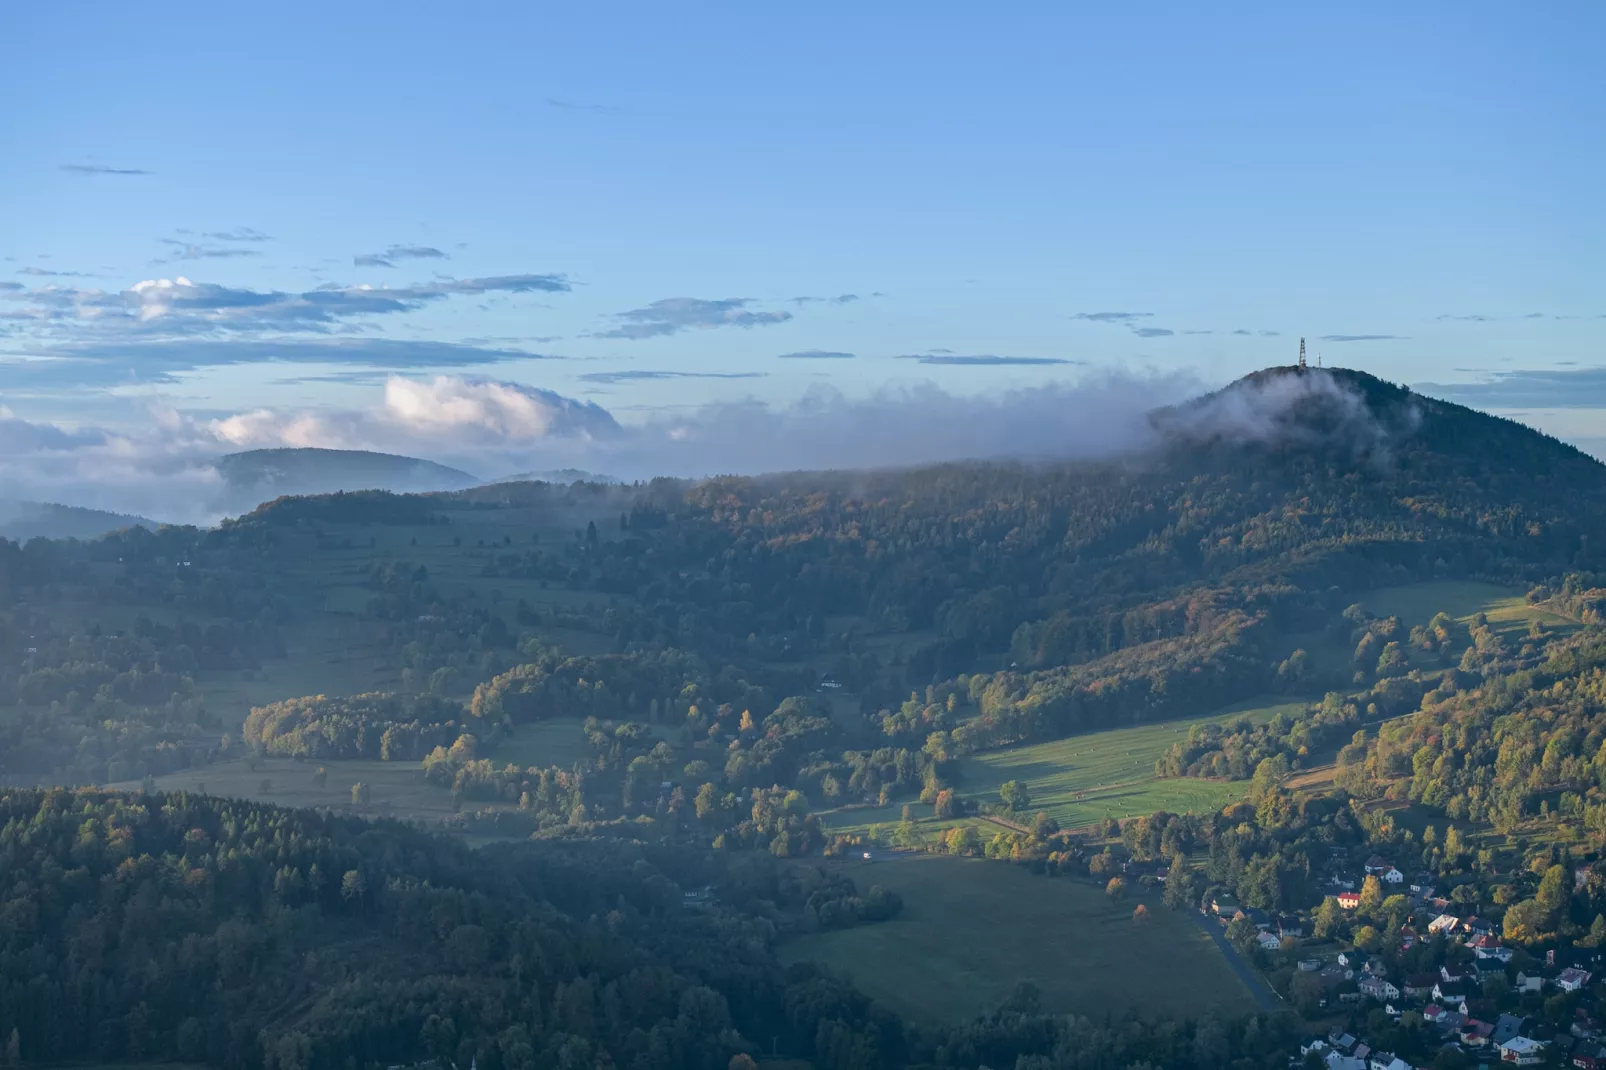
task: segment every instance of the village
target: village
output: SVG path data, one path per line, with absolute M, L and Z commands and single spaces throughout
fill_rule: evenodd
M 1230 942 L 1256 962 L 1279 995 L 1329 1032 L 1306 1040 L 1292 1063 L 1313 1070 L 1450 1070 L 1477 1065 L 1548 1066 L 1606 1070 L 1606 1037 L 1590 985 L 1603 957 L 1598 947 L 1577 946 L 1534 954 L 1503 942 L 1500 926 L 1437 894 L 1431 873 L 1410 875 L 1375 853 L 1352 875 L 1343 874 L 1342 852 L 1335 852 L 1335 872 L 1325 879 L 1329 893 L 1316 911 L 1276 914 L 1241 905 L 1229 892 L 1206 893 L 1200 912 L 1227 929 Z M 1368 909 L 1404 918 L 1388 939 L 1362 920 Z M 1331 931 L 1335 907 L 1357 938 L 1348 942 L 1317 931 L 1324 920 Z M 1572 878 L 1578 887 L 1599 875 L 1580 867 Z

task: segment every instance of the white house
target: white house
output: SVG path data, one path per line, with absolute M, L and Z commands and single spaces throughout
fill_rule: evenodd
M 1480 960 L 1492 960 L 1507 964 L 1513 956 L 1512 950 L 1503 946 L 1492 936 L 1476 936 L 1467 941 L 1466 946 L 1472 950 L 1476 958 Z
M 1258 945 L 1262 950 L 1271 951 L 1279 950 L 1281 947 L 1281 939 L 1276 934 L 1262 929 L 1257 938 Z
M 1589 972 L 1573 967 L 1568 967 L 1556 979 L 1557 986 L 1568 992 L 1578 991 L 1588 983 L 1591 976 Z
M 1434 1000 L 1444 1006 L 1454 1007 L 1464 1002 L 1464 996 L 1458 991 L 1443 983 L 1435 985 L 1432 993 Z
M 1405 875 L 1395 867 L 1391 866 L 1379 874 L 1380 878 L 1385 882 L 1394 885 L 1398 885 L 1403 883 L 1405 879 Z
M 1500 1046 L 1501 1062 L 1519 1066 L 1539 1065 L 1543 1057 L 1543 1044 L 1535 1040 L 1518 1035 Z
M 1391 1000 L 1400 998 L 1400 991 L 1394 984 L 1379 976 L 1368 976 L 1359 982 L 1358 987 L 1361 992 L 1377 1000 Z

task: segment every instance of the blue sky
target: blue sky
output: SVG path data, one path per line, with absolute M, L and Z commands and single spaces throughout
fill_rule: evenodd
M 1597 4 L 1077 5 L 462 5 L 11 5 L 0 11 L 0 90 L 15 104 L 0 119 L 0 407 L 37 426 L 136 428 L 157 409 L 213 422 L 246 412 L 297 414 L 360 411 L 377 403 L 388 376 L 505 382 L 601 408 L 623 425 L 744 398 L 782 407 L 822 387 L 853 397 L 923 382 L 960 397 L 1067 385 L 1120 368 L 1219 383 L 1262 365 L 1291 362 L 1300 334 L 1328 360 L 1527 417 L 1579 442 L 1605 437 L 1606 190 L 1606 9 Z

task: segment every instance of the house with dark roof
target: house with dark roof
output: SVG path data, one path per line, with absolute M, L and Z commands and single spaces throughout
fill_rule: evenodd
M 1573 1053 L 1571 1063 L 1578 1070 L 1606 1070 L 1606 1050 L 1596 1043 L 1592 1042 L 1578 1044 Z
M 1502 1044 L 1506 1041 L 1523 1033 L 1527 1021 L 1523 1016 L 1506 1013 L 1501 1013 L 1496 1022 L 1492 1036 L 1496 1044 Z
M 1428 998 L 1439 983 L 1438 974 L 1428 973 L 1421 973 L 1408 976 L 1402 986 L 1402 994 L 1407 998 Z
M 1562 971 L 1555 980 L 1556 985 L 1563 990 L 1569 992 L 1577 991 L 1585 986 L 1590 981 L 1591 974 L 1587 971 L 1574 967 L 1570 967 Z

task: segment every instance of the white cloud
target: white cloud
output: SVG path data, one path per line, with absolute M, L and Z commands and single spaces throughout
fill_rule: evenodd
M 427 381 L 390 377 L 385 386 L 383 417 L 409 431 L 425 436 L 449 435 L 496 443 L 520 443 L 540 440 L 555 435 L 585 439 L 610 436 L 620 430 L 611 415 L 597 404 L 577 401 L 552 392 L 504 382 L 473 381 L 451 376 L 437 376 Z

